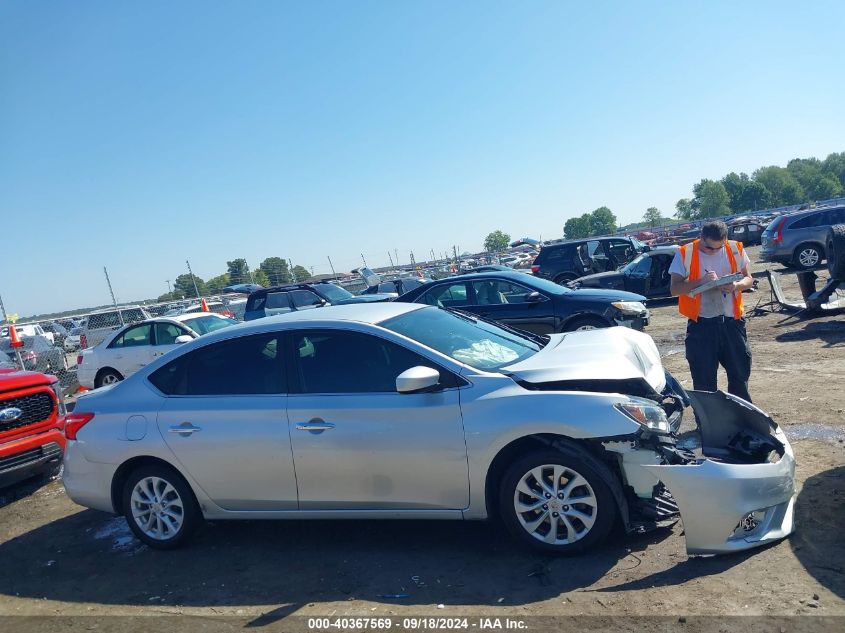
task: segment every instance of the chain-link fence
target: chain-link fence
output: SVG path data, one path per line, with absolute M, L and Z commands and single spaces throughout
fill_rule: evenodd
M 56 321 L 47 323 L 23 323 L 15 325 L 15 336 L 12 336 L 11 325 L 0 326 L 0 368 L 39 372 L 57 376 L 66 395 L 75 393 L 79 387 L 76 375 L 76 360 L 73 349 L 67 346 L 71 330 Z

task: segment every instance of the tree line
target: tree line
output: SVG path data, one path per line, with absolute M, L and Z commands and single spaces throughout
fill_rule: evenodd
M 816 158 L 796 158 L 789 161 L 786 167 L 772 165 L 759 168 L 750 174 L 731 172 L 719 180 L 703 179 L 693 186 L 693 197 L 678 199 L 673 216 L 676 221 L 695 220 L 753 212 L 770 208 L 804 204 L 839 197 L 845 195 L 845 152 L 829 154 L 823 161 Z M 589 213 L 568 219 L 564 226 L 564 238 L 577 239 L 614 233 L 617 229 L 616 217 L 609 208 L 603 206 Z M 650 207 L 645 212 L 641 221 L 622 228 L 629 229 L 660 226 L 671 222 L 673 218 L 665 217 L 657 207 Z
M 220 293 L 229 285 L 252 283 L 267 287 L 306 280 L 312 276 L 306 268 L 300 265 L 294 265 L 284 258 L 276 257 L 269 257 L 262 261 L 257 269 L 251 271 L 245 259 L 239 258 L 227 262 L 227 271 L 221 274 L 206 280 L 194 274 L 184 273 L 177 276 L 173 282 L 172 291 L 159 296 L 158 301 L 168 301 Z

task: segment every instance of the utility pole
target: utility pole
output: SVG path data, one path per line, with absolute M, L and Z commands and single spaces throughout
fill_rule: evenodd
M 168 279 L 166 281 L 168 288 L 168 294 L 171 295 L 172 295 L 171 282 L 172 281 Z
M 391 264 L 391 268 L 395 268 L 395 263 L 394 265 L 393 259 L 389 251 L 388 252 L 388 256 Z
M 292 262 L 292 260 L 288 260 L 289 264 L 289 268 L 291 272 L 292 281 L 295 283 L 298 281 L 296 276 Z
M 114 307 L 117 309 L 117 305 L 114 293 L 106 267 L 104 265 L 104 271 L 110 293 Z M 122 313 L 120 310 L 117 310 L 119 319 L 122 326 L 124 323 Z
M 395 260 L 397 268 L 399 265 L 400 267 L 400 264 L 398 256 L 398 249 L 394 249 Z
M 410 259 L 412 267 L 416 265 L 416 263 L 413 252 L 412 250 L 410 253 Z
M 436 260 L 435 254 L 433 249 L 431 249 L 432 262 L 433 264 Z
M 2 296 L 0 296 L 0 312 L 2 312 L 3 322 L 5 322 L 9 319 L 7 319 L 7 315 L 4 304 L 3 303 Z
M 453 249 L 454 260 L 457 261 L 458 257 L 457 252 L 457 246 L 453 245 L 452 249 Z
M 337 275 L 333 266 L 333 264 L 331 259 L 328 255 L 327 258 L 330 265 L 331 270 L 334 277 L 337 278 Z
M 364 267 L 368 267 L 365 259 L 363 253 L 361 253 L 362 261 L 363 261 Z
M 195 290 L 195 294 L 198 300 L 200 298 L 200 294 L 199 294 L 194 275 L 191 268 L 190 263 L 187 259 L 186 262 L 193 285 Z

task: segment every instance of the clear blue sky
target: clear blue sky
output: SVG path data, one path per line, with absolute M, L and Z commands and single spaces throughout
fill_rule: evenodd
M 369 2 L 32 2 L 20 0 L 0 4 L 0 290 L 8 311 L 25 314 L 102 304 L 109 300 L 102 269 L 107 264 L 119 301 L 158 296 L 190 259 L 195 273 L 206 279 L 225 271 L 227 260 L 243 256 L 253 268 L 267 256 L 280 256 L 327 273 L 329 255 L 339 271 L 359 266 L 362 251 L 370 265 L 387 265 L 387 250 L 398 249 L 402 261 L 456 245 L 462 250 L 479 250 L 486 233 L 499 228 L 514 236 L 558 237 L 566 219 L 607 204 L 623 223 L 636 220 L 653 204 L 669 215 L 698 179 L 845 150 L 842 26 L 844 2 L 610 2 L 606 3 L 393 1 Z

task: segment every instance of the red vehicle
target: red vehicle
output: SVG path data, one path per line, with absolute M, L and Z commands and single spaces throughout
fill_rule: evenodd
M 39 474 L 51 474 L 59 470 L 65 446 L 64 430 L 66 410 L 62 391 L 58 379 L 54 376 L 14 369 L 0 369 L 0 488 Z

